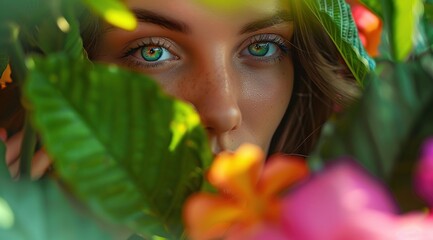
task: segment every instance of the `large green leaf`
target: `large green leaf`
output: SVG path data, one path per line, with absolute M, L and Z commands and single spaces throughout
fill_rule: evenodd
M 374 70 L 375 63 L 366 52 L 359 38 L 357 29 L 352 17 L 349 5 L 343 0 L 306 0 L 306 4 L 321 23 L 332 39 L 335 43 L 345 61 L 360 84 L 362 85 L 365 77 L 373 68 Z
M 61 191 L 56 183 L 51 180 L 46 179 L 36 182 L 25 180 L 16 181 L 11 179 L 8 171 L 5 162 L 1 160 L 0 165 L 0 239 L 23 240 L 55 240 L 59 239 L 70 240 L 82 239 L 83 240 L 99 240 L 114 239 L 107 234 L 108 230 L 103 230 L 95 221 L 75 208 L 72 208 L 71 202 L 66 199 L 66 195 Z
M 33 115 L 33 119 L 51 157 L 55 159 L 55 167 L 74 192 L 97 212 L 116 221 L 127 225 L 136 231 L 147 236 L 154 234 L 174 238 L 181 234 L 181 210 L 183 202 L 190 193 L 201 189 L 203 170 L 210 164 L 211 156 L 205 131 L 200 125 L 199 118 L 191 106 L 175 100 L 162 93 L 155 82 L 140 74 L 129 72 L 114 66 L 93 65 L 61 56 L 53 56 L 46 59 L 33 59 L 29 78 L 25 87 L 25 95 L 31 104 L 29 108 Z
M 322 159 L 330 160 L 340 156 L 352 156 L 373 173 L 377 176 L 388 179 L 391 175 L 397 162 L 407 151 L 407 144 L 411 142 L 417 146 L 423 140 L 419 136 L 433 134 L 433 129 L 424 126 L 431 126 L 431 106 L 433 106 L 433 72 L 431 68 L 433 61 L 432 54 L 426 54 L 415 61 L 404 63 L 393 63 L 387 62 L 379 64 L 377 71 L 381 76 L 371 75 L 371 83 L 367 88 L 361 100 L 336 120 L 330 122 L 326 125 L 317 151 L 311 161 L 312 166 L 316 166 L 317 160 Z M 407 158 L 416 159 L 415 153 L 404 156 Z M 420 128 L 425 129 L 420 132 Z

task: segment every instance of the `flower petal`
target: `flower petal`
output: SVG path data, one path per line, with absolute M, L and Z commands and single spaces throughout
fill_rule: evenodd
M 244 201 L 255 197 L 256 193 L 255 189 L 264 163 L 264 152 L 258 147 L 251 144 L 242 144 L 235 153 L 224 152 L 218 155 L 214 161 L 209 172 L 208 177 L 209 182 L 216 187 L 223 193 L 227 194 L 234 198 Z
M 205 193 L 200 193 L 190 197 L 185 204 L 183 215 L 185 223 L 185 227 L 189 237 L 192 239 L 214 239 L 223 237 L 237 219 L 239 219 L 242 214 L 242 209 L 237 206 L 233 201 L 217 196 Z
M 300 157 L 291 156 L 283 155 L 273 155 L 268 161 L 265 165 L 259 184 L 259 188 L 262 194 L 269 196 L 277 194 L 286 189 L 291 185 L 298 181 L 307 177 L 308 173 L 308 168 L 306 163 L 304 159 Z
M 285 228 L 293 235 L 295 239 L 341 239 L 334 237 L 341 233 L 342 229 L 347 227 L 354 217 L 361 217 L 365 211 L 370 211 L 375 212 L 380 215 L 384 213 L 385 218 L 382 223 L 392 224 L 386 218 L 386 214 L 391 214 L 395 212 L 395 206 L 389 195 L 385 188 L 375 181 L 363 170 L 353 163 L 349 162 L 343 162 L 342 164 L 336 165 L 329 168 L 286 197 L 283 201 L 283 221 Z
M 225 240 L 269 240 L 285 240 L 292 239 L 287 236 L 285 231 L 278 226 L 273 224 L 261 223 L 262 224 L 257 224 L 252 227 L 242 229 L 238 231 L 232 231 L 226 236 Z

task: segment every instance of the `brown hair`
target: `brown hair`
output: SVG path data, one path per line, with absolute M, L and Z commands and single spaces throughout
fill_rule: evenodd
M 324 29 L 306 6 L 301 6 L 303 1 L 293 1 L 292 6 L 294 18 L 294 35 L 292 40 L 293 50 L 292 56 L 295 73 L 295 82 L 291 101 L 281 123 L 274 135 L 269 153 L 282 152 L 289 154 L 295 154 L 306 156 L 311 152 L 320 134 L 322 126 L 332 113 L 336 106 L 345 106 L 354 100 L 360 92 L 353 75 L 344 63 L 338 50 L 333 42 Z

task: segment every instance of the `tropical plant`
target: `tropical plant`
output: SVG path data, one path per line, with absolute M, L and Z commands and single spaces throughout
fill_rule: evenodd
M 7 221 L 14 221 L 10 229 L 0 228 L 2 239 L 27 239 L 29 235 L 37 239 L 77 239 L 76 234 L 59 237 L 63 231 L 60 225 L 66 216 L 79 219 L 61 198 L 56 205 L 65 208 L 64 214 L 48 212 L 42 214 L 16 215 L 21 213 L 18 196 L 30 187 L 28 198 L 35 196 L 35 202 L 26 202 L 26 209 L 34 209 L 39 213 L 50 206 L 41 204 L 37 197 L 44 201 L 57 202 L 59 191 L 50 178 L 30 183 L 31 160 L 36 144 L 36 131 L 42 140 L 45 149 L 53 160 L 59 180 L 79 202 L 84 202 L 92 211 L 110 222 L 124 225 L 132 232 L 149 237 L 156 235 L 171 238 L 179 238 L 182 234 L 181 211 L 183 202 L 188 195 L 201 189 L 203 180 L 203 170 L 210 164 L 211 156 L 205 131 L 200 124 L 199 118 L 191 106 L 166 95 L 158 87 L 156 82 L 140 74 L 129 72 L 118 67 L 94 64 L 87 59 L 80 36 L 80 28 L 89 23 L 77 21 L 90 10 L 99 14 L 110 23 L 126 29 L 133 29 L 136 24 L 134 17 L 120 1 L 55 1 L 37 3 L 33 1 L 2 1 L 0 18 L 2 73 L 9 62 L 13 80 L 22 90 L 24 104 L 27 110 L 20 164 L 20 180 L 16 182 L 8 181 L 2 153 L 2 209 L 12 214 Z M 68 225 L 72 232 L 80 233 L 82 228 L 98 233 L 101 239 L 106 239 L 106 233 L 80 220 L 71 221 Z M 45 219 L 49 228 L 26 224 L 27 221 L 44 223 Z M 83 233 L 89 239 L 95 239 L 94 235 Z
M 93 12 L 109 23 L 124 29 L 133 29 L 136 25 L 135 18 L 119 0 L 49 0 L 41 2 L 3 0 L 0 4 L 0 72 L 10 68 L 14 85 L 20 89 L 26 111 L 19 180 L 11 180 L 4 163 L 5 147 L 0 141 L 0 239 L 127 239 L 185 238 L 181 214 L 184 203 L 190 194 L 201 190 L 212 191 L 203 177 L 212 160 L 205 132 L 199 121 L 199 117 L 189 105 L 165 95 L 151 78 L 122 69 L 118 66 L 94 64 L 87 59 L 79 33 L 89 24 L 88 13 Z M 410 181 L 421 144 L 427 137 L 433 135 L 432 113 L 433 97 L 433 2 L 429 0 L 363 0 L 359 1 L 381 18 L 384 29 L 374 72 L 375 64 L 365 52 L 357 36 L 354 21 L 349 25 L 342 24 L 342 19 L 350 17 L 350 9 L 344 0 L 333 0 L 335 8 L 325 8 L 326 0 L 311 0 L 306 2 L 312 13 L 323 25 L 360 83 L 364 86 L 363 95 L 357 103 L 334 116 L 324 127 L 322 137 L 315 151 L 308 161 L 312 171 L 321 172 L 329 162 L 342 156 L 349 156 L 378 178 L 390 189 L 403 210 L 413 210 L 425 206 L 415 194 Z M 54 162 L 54 172 L 37 181 L 30 180 L 31 159 L 37 144 L 36 137 L 40 136 L 46 150 Z M 202 0 L 226 7 L 231 1 Z M 6 90 L 11 83 L 5 81 Z M 1 102 L 0 106 L 6 106 L 8 102 Z

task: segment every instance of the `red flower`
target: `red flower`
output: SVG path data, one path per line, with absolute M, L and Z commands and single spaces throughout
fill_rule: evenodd
M 375 15 L 365 7 L 356 0 L 346 0 L 351 6 L 352 12 L 359 34 L 361 41 L 369 54 L 374 57 L 379 54 L 378 48 L 380 43 L 382 31 L 382 22 L 379 17 Z
M 285 197 L 282 206 L 283 219 L 282 224 L 290 239 L 299 240 L 315 239 L 326 240 L 393 240 L 397 239 L 428 240 L 433 239 L 433 219 L 423 212 L 414 212 L 401 215 L 397 213 L 395 203 L 384 186 L 380 182 L 373 178 L 363 169 L 352 163 L 347 159 L 338 164 L 327 168 L 290 194 Z

